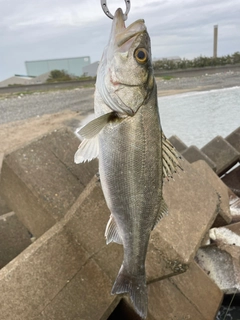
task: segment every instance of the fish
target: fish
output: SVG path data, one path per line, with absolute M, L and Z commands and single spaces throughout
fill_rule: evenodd
M 113 19 L 109 42 L 104 50 L 98 69 L 94 99 L 94 109 L 96 118 L 80 129 L 79 133 L 83 139 L 74 157 L 75 163 L 81 163 L 98 157 L 100 179 L 103 192 L 107 205 L 110 211 L 110 217 L 106 227 L 105 234 L 107 244 L 113 242 L 123 245 L 124 253 L 123 261 L 112 289 L 112 294 L 128 294 L 135 310 L 142 319 L 147 319 L 148 297 L 146 279 L 145 263 L 148 245 L 151 232 L 162 218 L 167 215 L 168 209 L 162 195 L 163 178 L 171 178 L 180 166 L 178 153 L 164 135 L 161 127 L 157 96 L 157 88 L 153 72 L 150 38 L 143 19 L 139 19 L 126 27 L 122 11 L 119 7 L 116 11 Z

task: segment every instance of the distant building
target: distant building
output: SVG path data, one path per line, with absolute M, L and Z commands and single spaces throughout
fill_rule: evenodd
M 83 72 L 84 76 L 96 77 L 94 76 L 96 76 L 99 63 L 98 61 L 96 62 L 95 62 L 91 64 L 90 64 L 87 66 L 83 67 Z
M 51 73 L 49 72 L 46 73 L 41 75 L 37 77 L 33 76 L 17 75 L 15 74 L 14 76 L 4 80 L 0 82 L 0 87 L 5 87 L 15 85 L 27 85 L 45 83 Z
M 0 87 L 6 87 L 12 85 L 26 85 L 30 84 L 33 78 L 31 77 L 25 76 L 15 75 L 0 82 Z
M 53 70 L 64 70 L 69 74 L 77 76 L 82 76 L 84 72 L 83 71 L 83 67 L 88 66 L 90 63 L 90 58 L 89 56 L 85 56 L 83 57 L 68 58 L 60 59 L 39 60 L 37 61 L 26 61 L 25 63 L 27 75 L 32 76 L 38 76 L 44 74 Z

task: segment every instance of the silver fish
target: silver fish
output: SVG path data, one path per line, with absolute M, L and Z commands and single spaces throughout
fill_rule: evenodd
M 124 245 L 124 259 L 118 275 L 112 289 L 112 294 L 128 293 L 136 311 L 143 318 L 147 317 L 147 292 L 145 268 L 145 262 L 150 233 L 162 217 L 167 214 L 167 206 L 162 196 L 162 186 L 163 176 L 171 176 L 178 166 L 178 156 L 171 144 L 162 133 L 157 101 L 157 89 L 152 69 L 150 39 L 143 20 L 138 20 L 125 28 L 122 9 L 118 9 L 114 16 L 109 43 L 104 51 L 98 70 L 95 94 L 95 112 L 96 118 L 85 126 L 79 132 L 84 139 L 75 155 L 75 162 L 79 163 L 99 157 L 99 169 L 101 183 L 106 202 L 111 213 L 105 232 L 107 243 L 114 242 Z

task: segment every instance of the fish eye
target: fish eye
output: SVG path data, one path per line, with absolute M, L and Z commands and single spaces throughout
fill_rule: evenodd
M 148 53 L 146 49 L 144 48 L 139 48 L 135 51 L 134 55 L 137 62 L 141 64 L 145 63 L 148 59 Z

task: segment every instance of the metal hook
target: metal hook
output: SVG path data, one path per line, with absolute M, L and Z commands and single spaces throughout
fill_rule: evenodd
M 107 6 L 107 1 L 105 0 L 101 0 L 101 5 L 104 12 L 110 19 L 113 19 L 114 17 L 110 12 Z M 130 10 L 130 0 L 124 0 L 126 5 L 126 10 L 123 16 L 123 19 L 124 21 L 127 20 L 127 16 Z

